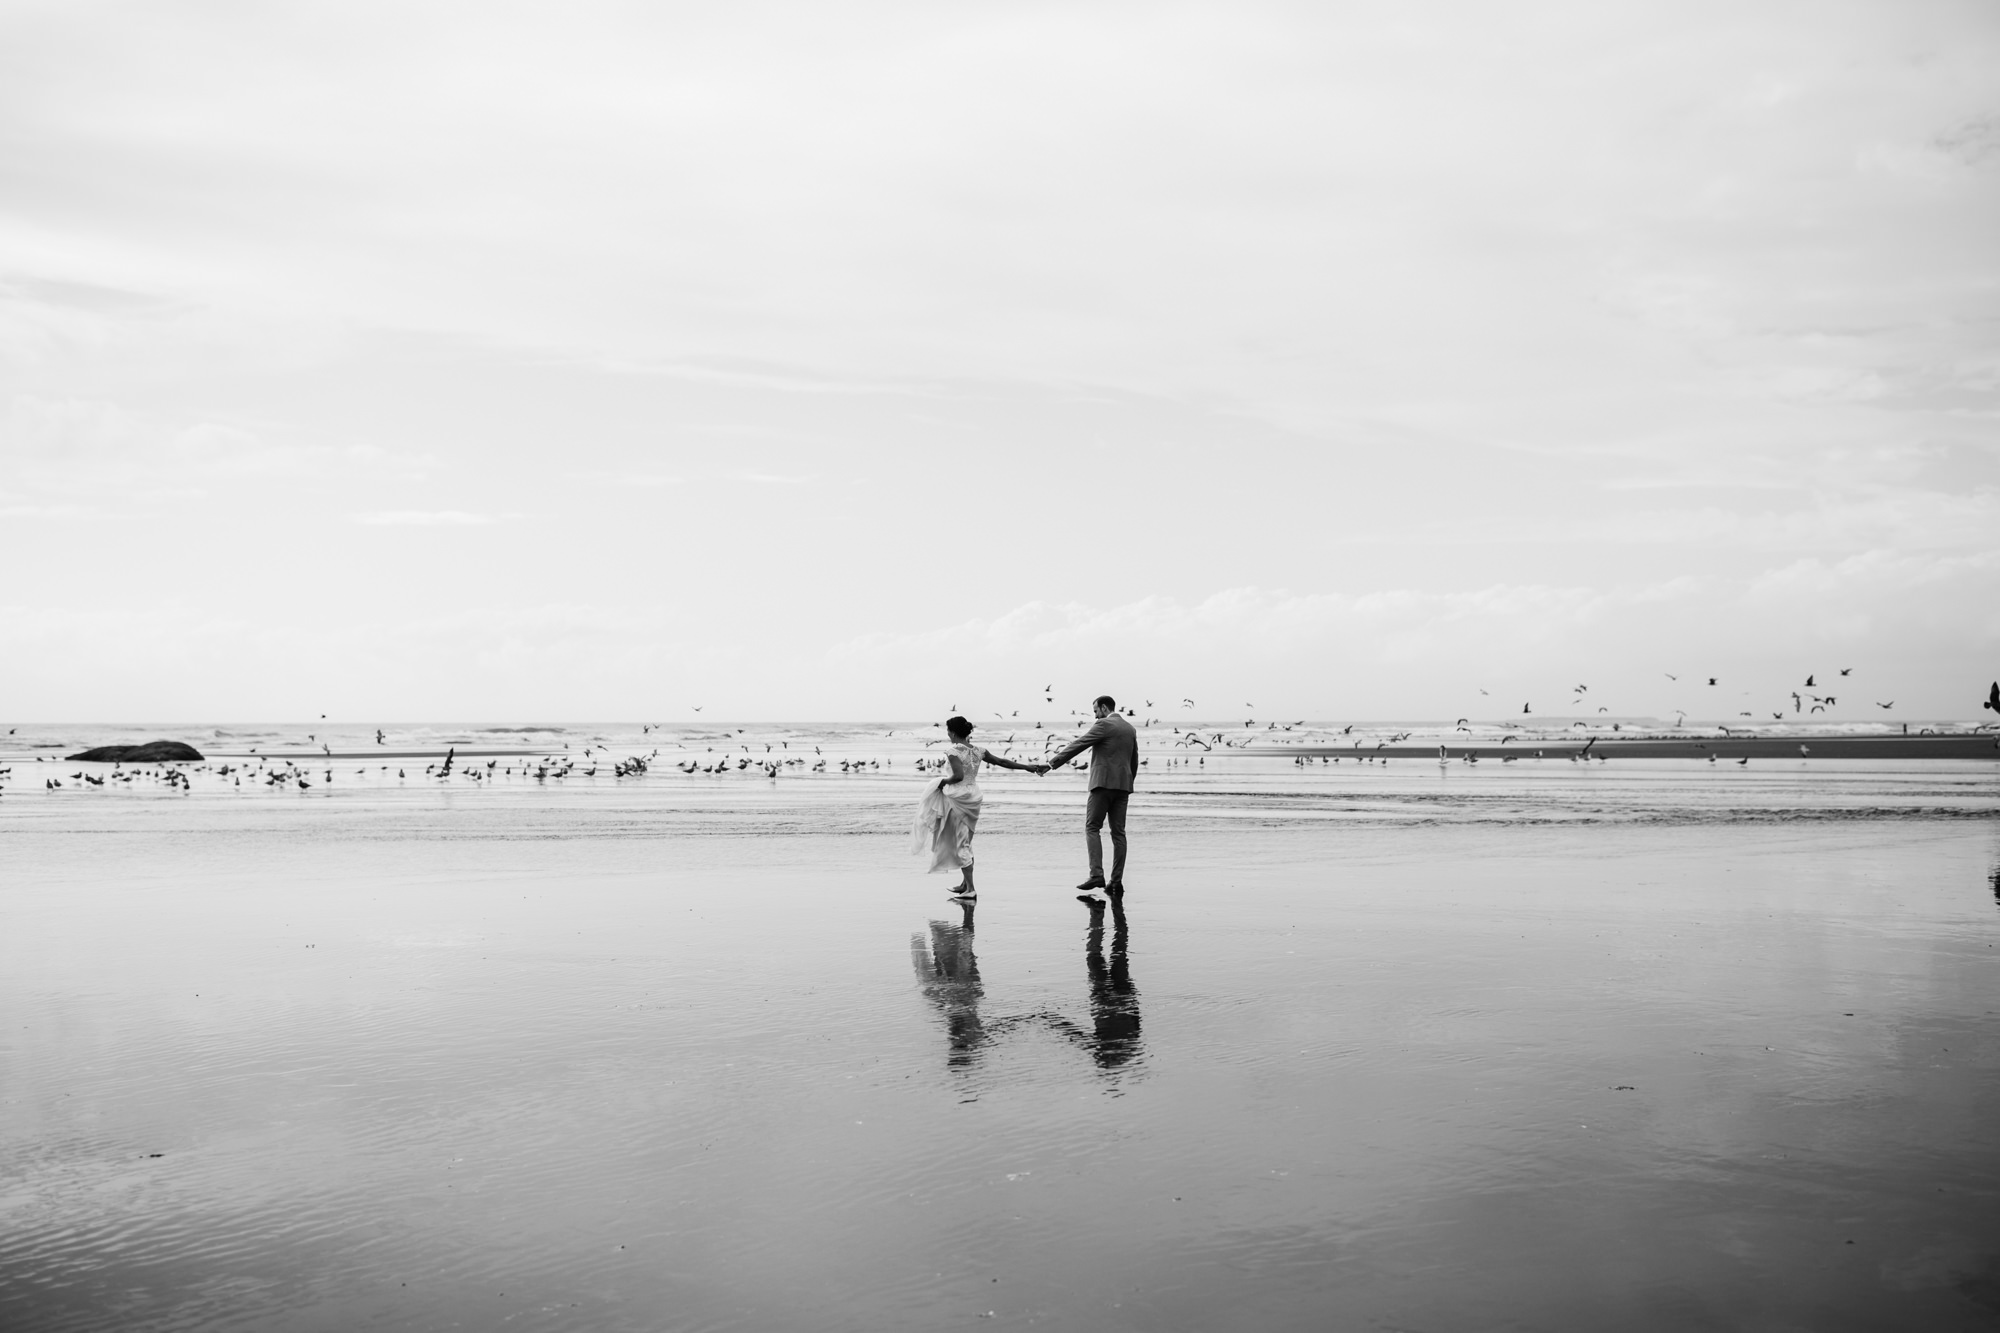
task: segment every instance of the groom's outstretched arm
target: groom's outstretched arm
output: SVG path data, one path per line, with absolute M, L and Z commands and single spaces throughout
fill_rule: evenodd
M 1092 748 L 1111 733 L 1106 719 L 1098 719 L 1087 731 L 1057 753 L 1049 762 L 1052 767 L 1060 767 L 1085 750 Z

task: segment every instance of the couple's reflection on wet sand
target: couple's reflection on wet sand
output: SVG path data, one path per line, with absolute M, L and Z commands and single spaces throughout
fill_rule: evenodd
M 932 921 L 926 934 L 912 934 L 911 953 L 919 988 L 944 1020 L 948 1042 L 947 1067 L 966 1072 L 976 1067 L 985 1049 L 1000 1036 L 1031 1025 L 1055 1032 L 1086 1052 L 1100 1071 L 1110 1074 L 1137 1063 L 1143 1054 L 1139 997 L 1129 969 L 1129 926 L 1122 902 L 1087 900 L 1088 922 L 1083 941 L 1090 1013 L 1089 1028 L 1063 1014 L 1047 1010 L 990 1018 L 981 1013 L 984 996 L 975 949 L 975 903 L 963 903 L 961 922 Z M 1106 949 L 1106 917 L 1111 925 L 1108 955 Z

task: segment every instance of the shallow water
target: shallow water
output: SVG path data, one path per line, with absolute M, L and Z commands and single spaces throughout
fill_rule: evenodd
M 12 784 L 0 816 L 0 1327 L 46 1329 L 1404 1328 L 1977 1328 L 2000 1324 L 2000 778 L 1986 765 L 1321 766 L 1235 759 L 1151 773 L 1133 808 L 1131 890 L 1121 914 L 1078 903 L 1080 778 L 993 776 L 980 837 L 982 901 L 970 919 L 904 852 L 915 745 L 863 774 L 497 780 L 481 786 L 342 772 L 304 792 L 199 775 L 185 794 L 150 778 L 84 791 Z

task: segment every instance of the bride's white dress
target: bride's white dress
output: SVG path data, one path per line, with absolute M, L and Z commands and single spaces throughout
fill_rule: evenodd
M 942 786 L 948 772 L 928 786 L 918 812 L 913 832 L 912 853 L 930 858 L 929 873 L 941 873 L 963 869 L 973 864 L 972 842 L 984 798 L 977 782 L 986 751 L 967 743 L 953 743 L 947 752 L 958 757 L 964 779 L 947 787 Z

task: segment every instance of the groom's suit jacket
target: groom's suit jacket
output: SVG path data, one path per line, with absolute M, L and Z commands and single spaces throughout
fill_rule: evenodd
M 1135 729 L 1122 715 L 1112 713 L 1094 722 L 1093 726 L 1051 759 L 1052 764 L 1063 764 L 1086 749 L 1092 749 L 1089 783 L 1091 789 L 1105 788 L 1129 792 L 1133 790 L 1138 764 L 1138 743 Z

